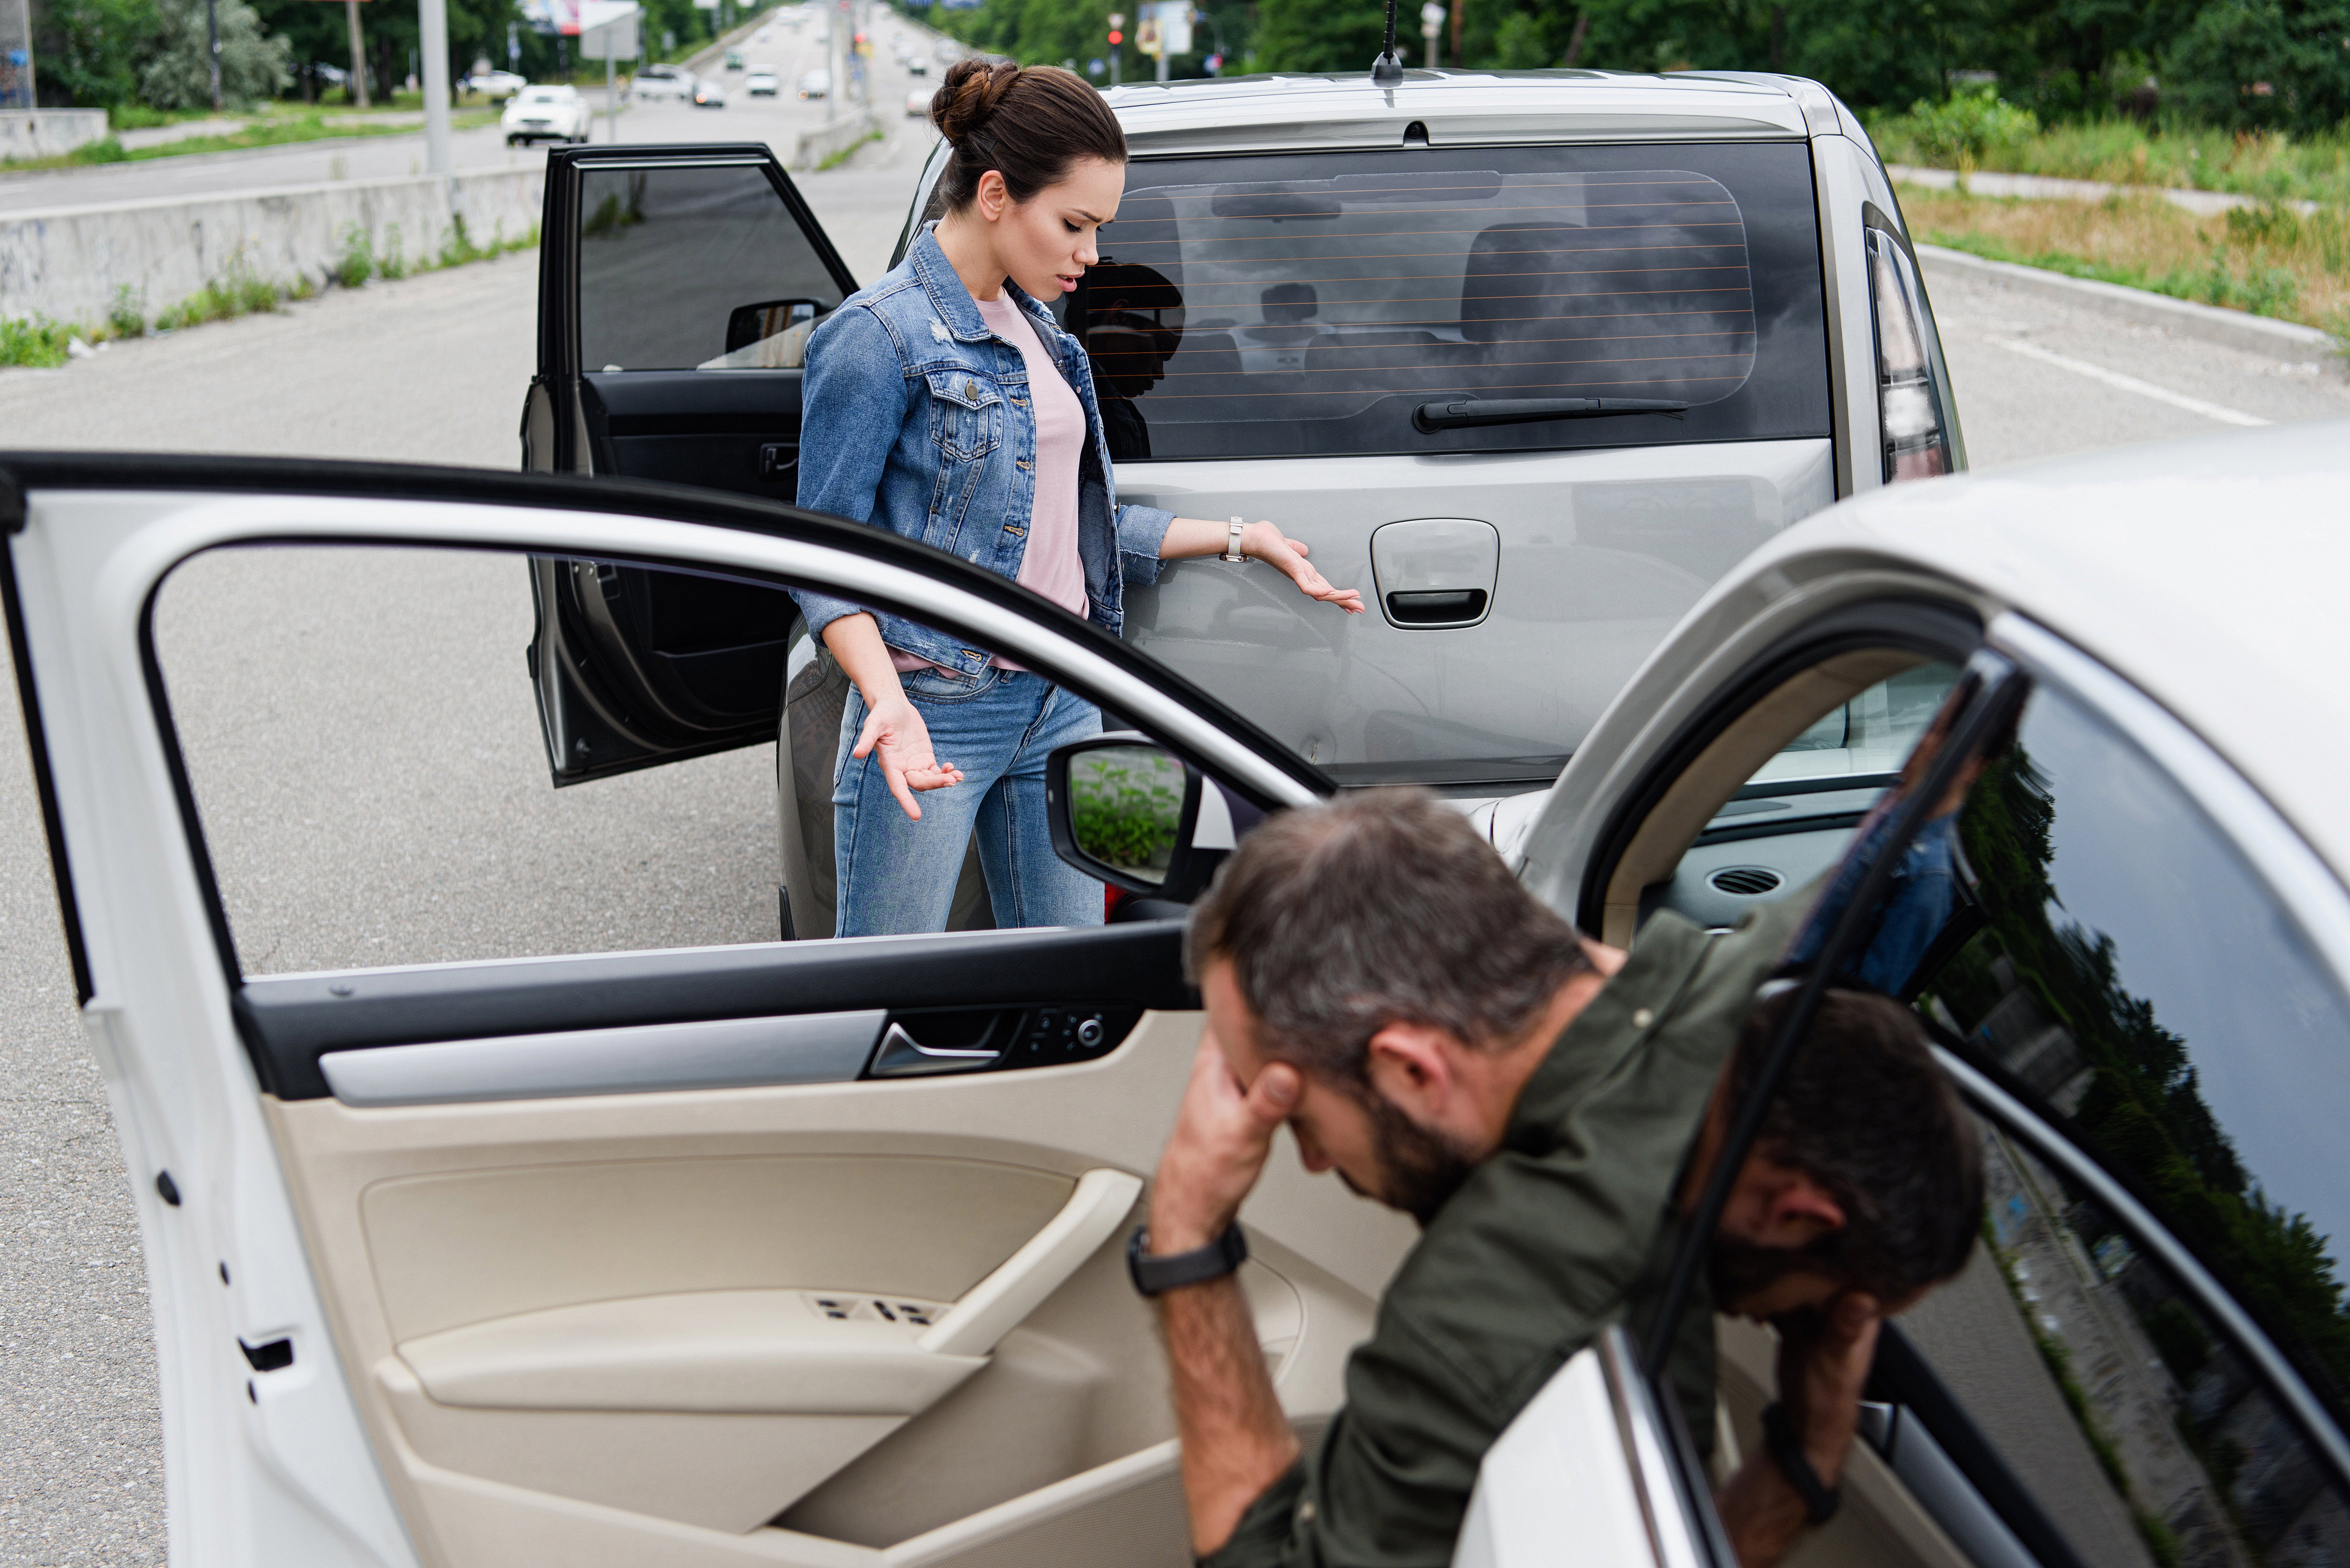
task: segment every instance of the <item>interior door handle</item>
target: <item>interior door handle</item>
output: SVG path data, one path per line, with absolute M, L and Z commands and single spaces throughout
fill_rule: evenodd
M 998 1048 L 951 1048 L 925 1046 L 914 1039 L 900 1023 L 892 1022 L 887 1028 L 869 1070 L 874 1077 L 923 1075 L 970 1071 L 993 1064 L 1003 1055 Z
M 1010 1258 L 965 1293 L 917 1343 L 932 1355 L 983 1356 L 1058 1288 L 1111 1236 L 1132 1209 L 1143 1188 L 1139 1178 L 1116 1169 L 1096 1168 L 1081 1178 L 1063 1210 Z
M 797 443 L 769 442 L 762 444 L 759 451 L 758 465 L 760 477 L 764 479 L 778 479 L 793 473 L 798 461 L 799 450 Z

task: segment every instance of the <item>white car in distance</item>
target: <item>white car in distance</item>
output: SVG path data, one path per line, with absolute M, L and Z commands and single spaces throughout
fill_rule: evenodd
M 542 140 L 577 142 L 587 140 L 592 121 L 592 111 L 575 88 L 566 85 L 536 85 L 525 87 L 513 97 L 500 120 L 508 145 L 526 145 Z
M 492 69 L 469 76 L 459 84 L 462 91 L 480 94 L 488 99 L 502 99 L 510 98 L 527 85 L 527 78 L 510 71 Z
M 630 96 L 644 100 L 683 100 L 691 98 L 697 81 L 692 73 L 678 66 L 656 63 L 640 66 L 631 77 L 629 88 Z
M 803 99 L 823 99 L 828 97 L 831 82 L 828 68 L 819 67 L 807 71 L 799 78 L 796 88 L 797 96 Z
M 752 66 L 744 84 L 744 90 L 748 96 L 777 97 L 780 89 L 779 77 L 773 66 L 761 64 Z
M 932 89 L 925 86 L 913 88 L 907 95 L 905 108 L 907 117 L 910 119 L 925 119 L 929 117 L 934 94 Z

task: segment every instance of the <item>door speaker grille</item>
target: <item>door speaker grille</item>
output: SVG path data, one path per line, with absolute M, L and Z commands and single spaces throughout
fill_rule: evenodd
M 1783 878 L 1775 871 L 1761 867 L 1732 867 L 1715 871 L 1707 880 L 1718 891 L 1741 897 L 1757 897 L 1774 891 L 1782 886 Z

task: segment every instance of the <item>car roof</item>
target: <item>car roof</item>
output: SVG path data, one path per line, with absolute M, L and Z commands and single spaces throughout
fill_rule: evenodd
M 2340 805 L 2350 774 L 2350 629 L 2342 584 L 2350 578 L 2350 421 L 2232 432 L 1885 488 L 1805 522 L 1757 552 L 1731 576 L 1749 582 L 1775 571 L 1800 579 L 1804 561 L 1848 560 L 1856 552 L 1889 556 L 1949 578 L 2060 635 L 2169 711 L 2251 782 L 2345 879 L 2350 879 L 2350 813 Z
M 1372 85 L 1367 65 L 1361 72 L 1320 75 L 1268 75 L 1119 86 L 1106 93 L 1135 152 L 1146 155 L 1192 151 L 1268 151 L 1290 147 L 1397 146 L 1416 121 L 1432 144 L 1559 140 L 1791 140 L 1832 130 L 1858 137 L 1860 129 L 1826 89 L 1802 78 L 1752 73 L 1641 74 L 1578 69 L 1520 71 L 1407 70 L 1402 85 L 1388 89 Z

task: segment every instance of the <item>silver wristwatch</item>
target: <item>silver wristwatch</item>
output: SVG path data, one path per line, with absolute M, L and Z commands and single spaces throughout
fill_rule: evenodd
M 1230 520 L 1230 529 L 1227 548 L 1220 554 L 1218 559 L 1237 564 L 1244 563 L 1250 558 L 1242 551 L 1242 535 L 1244 526 L 1243 518 L 1233 515 Z

